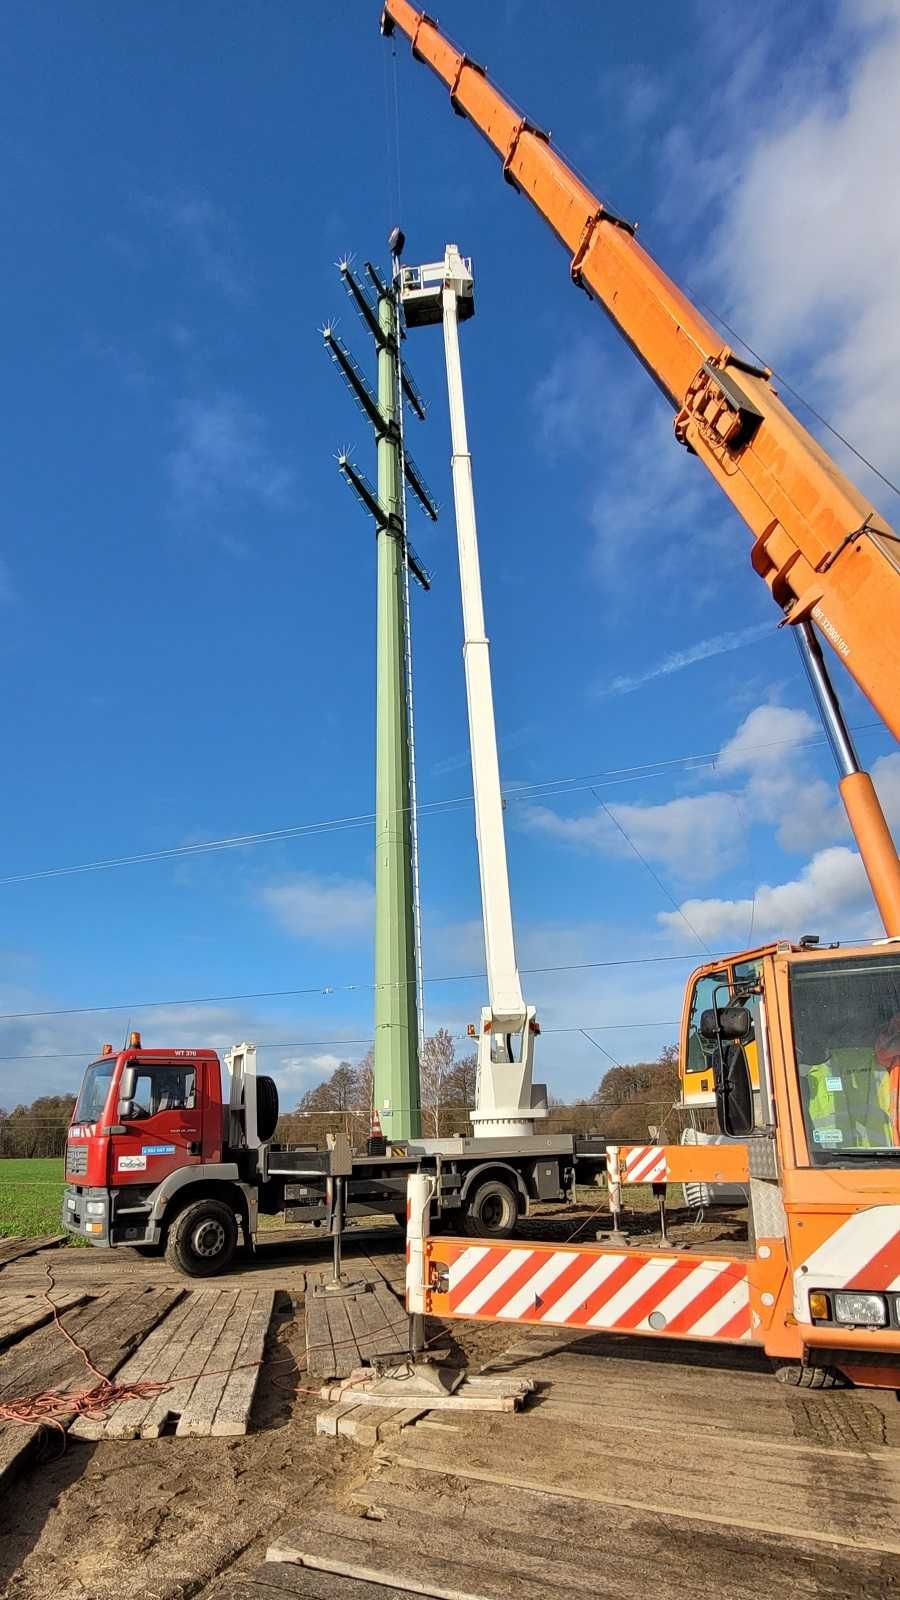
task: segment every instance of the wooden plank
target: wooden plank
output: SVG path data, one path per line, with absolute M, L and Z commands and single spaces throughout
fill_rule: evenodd
M 504 1390 L 472 1388 L 470 1381 L 465 1381 L 451 1394 L 436 1394 L 426 1398 L 416 1397 L 423 1411 L 439 1410 L 463 1413 L 480 1412 L 512 1412 L 518 1410 L 529 1390 L 509 1382 Z M 399 1401 L 396 1394 L 376 1394 L 371 1387 L 377 1380 L 373 1378 L 369 1383 L 356 1383 L 352 1385 L 325 1385 L 321 1391 L 322 1397 L 336 1403 L 356 1401 L 368 1405 L 395 1409 Z
M 0 1349 L 6 1349 L 53 1320 L 54 1314 L 43 1295 L 34 1293 L 13 1297 L 10 1302 L 0 1301 Z M 53 1296 L 57 1312 L 64 1312 L 85 1304 L 92 1296 L 85 1292 L 71 1291 Z
M 337 1437 L 339 1421 L 351 1412 L 360 1408 L 360 1403 L 347 1402 L 333 1405 L 327 1409 L 318 1413 L 316 1419 L 316 1434 L 332 1438 Z
M 900 1459 L 868 1458 L 865 1472 L 849 1471 L 847 1454 L 801 1448 L 790 1454 L 769 1452 L 768 1442 L 703 1440 L 703 1472 L 697 1472 L 698 1450 L 687 1425 L 679 1438 L 667 1438 L 653 1447 L 645 1434 L 598 1439 L 591 1429 L 567 1428 L 542 1421 L 540 1410 L 530 1413 L 526 1422 L 497 1417 L 488 1435 L 469 1426 L 454 1439 L 411 1429 L 389 1453 L 390 1464 L 517 1489 L 560 1494 L 636 1511 L 756 1532 L 774 1531 L 792 1537 L 900 1555 L 900 1537 L 896 1532 L 896 1510 L 900 1505 Z
M 316 1296 L 311 1290 L 309 1281 L 312 1275 L 308 1273 L 308 1282 L 305 1300 L 305 1321 L 307 1370 L 312 1376 L 335 1376 L 334 1351 L 326 1300 L 323 1296 Z
M 211 1431 L 212 1437 L 225 1437 L 242 1435 L 248 1431 L 250 1410 L 257 1385 L 274 1303 L 274 1290 L 261 1290 L 250 1315 L 233 1366 L 233 1370 L 227 1381 L 212 1423 Z
M 233 1366 L 237 1360 L 243 1339 L 258 1299 L 258 1291 L 241 1291 L 238 1295 L 232 1311 L 204 1366 L 209 1375 L 199 1378 L 184 1408 L 176 1429 L 177 1436 L 209 1436 L 216 1413 Z
M 664 1595 L 667 1600 L 739 1600 L 758 1600 L 759 1595 L 832 1596 L 844 1600 L 850 1594 L 880 1597 L 893 1591 L 900 1576 L 900 1560 L 866 1551 L 834 1549 L 823 1543 L 787 1541 L 775 1533 L 711 1535 L 707 1527 L 664 1517 L 649 1518 L 622 1507 L 611 1517 L 608 1508 L 577 1498 L 479 1483 L 473 1486 L 461 1477 L 438 1478 L 394 1468 L 375 1477 L 353 1494 L 353 1500 L 391 1529 L 397 1549 L 412 1541 L 439 1556 L 460 1546 L 466 1558 L 495 1552 L 495 1565 L 515 1571 L 536 1561 L 543 1572 L 550 1563 L 557 1582 L 567 1583 L 566 1564 L 576 1565 L 572 1586 L 593 1575 L 598 1592 L 644 1600 L 649 1595 Z
M 409 1407 L 396 1407 L 388 1409 L 360 1404 L 349 1408 L 346 1413 L 336 1419 L 336 1430 L 339 1437 L 351 1438 L 360 1446 L 372 1446 L 398 1437 L 403 1428 L 412 1425 L 424 1414 L 422 1410 Z
M 333 1372 L 338 1376 L 361 1364 L 359 1349 L 350 1319 L 347 1303 L 342 1296 L 325 1296 L 319 1297 L 325 1305 L 329 1325 L 334 1361 Z
M 160 1381 L 156 1375 L 159 1361 L 163 1353 L 171 1344 L 181 1324 L 192 1314 L 196 1314 L 195 1297 L 190 1293 L 185 1293 L 184 1297 L 149 1334 L 132 1357 L 127 1361 L 117 1376 L 122 1383 L 132 1383 L 151 1378 Z M 83 1417 L 76 1419 L 69 1431 L 83 1440 L 94 1440 L 105 1436 L 113 1438 L 134 1438 L 140 1422 L 152 1405 L 152 1397 L 122 1402 L 111 1409 L 106 1418 L 96 1419 Z
M 0 1268 L 11 1262 L 36 1254 L 45 1249 L 56 1248 L 66 1240 L 67 1235 L 59 1233 L 49 1236 L 0 1238 Z
M 226 1578 L 208 1592 L 208 1600 L 277 1600 L 285 1596 L 299 1596 L 303 1600 L 409 1600 L 409 1591 L 361 1582 L 349 1583 L 346 1578 L 313 1569 L 288 1564 L 266 1563 L 250 1570 Z
M 103 1296 L 64 1315 L 64 1326 L 86 1346 L 97 1368 L 111 1378 L 124 1365 L 135 1347 L 183 1296 L 183 1289 L 159 1289 L 143 1293 Z M 49 1387 L 73 1394 L 92 1387 L 97 1380 L 86 1369 L 81 1354 L 62 1338 L 55 1325 L 48 1325 L 29 1336 L 22 1347 L 16 1346 L 4 1360 L 3 1391 L 5 1398 L 21 1398 Z M 25 1425 L 0 1422 L 0 1490 L 27 1466 L 48 1430 L 42 1423 Z M 73 1413 L 63 1417 L 63 1428 L 73 1421 Z M 26 1359 L 21 1359 L 22 1350 L 29 1352 Z
M 789 1544 L 767 1532 L 752 1537 L 731 1534 L 710 1539 L 701 1525 L 667 1525 L 654 1519 L 635 1519 L 625 1510 L 621 1524 L 592 1507 L 593 1521 L 586 1537 L 577 1519 L 570 1519 L 571 1539 L 553 1519 L 560 1506 L 533 1494 L 527 1506 L 534 1516 L 532 1530 L 510 1535 L 504 1508 L 497 1509 L 492 1523 L 476 1521 L 477 1502 L 442 1502 L 442 1516 L 432 1515 L 427 1500 L 417 1515 L 356 1518 L 328 1512 L 317 1513 L 315 1521 L 276 1541 L 266 1554 L 269 1561 L 291 1562 L 446 1600 L 565 1600 L 572 1596 L 614 1596 L 616 1600 L 643 1600 L 657 1592 L 670 1600 L 697 1600 L 700 1595 L 725 1600 L 757 1600 L 760 1594 L 782 1592 L 797 1596 L 864 1594 L 875 1599 L 893 1591 L 900 1575 L 897 1559 L 857 1549 L 833 1549 L 816 1540 Z
M 169 1386 L 153 1403 L 140 1424 L 140 1438 L 158 1438 L 165 1429 L 171 1416 L 179 1417 L 188 1401 L 198 1377 L 236 1301 L 238 1291 L 221 1289 L 198 1296 L 198 1314 L 179 1329 L 174 1342 L 178 1346 L 176 1363 L 170 1364 L 166 1380 Z

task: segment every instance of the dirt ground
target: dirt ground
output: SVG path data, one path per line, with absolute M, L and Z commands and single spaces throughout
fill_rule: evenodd
M 12 1600 L 121 1600 L 122 1594 L 164 1600 L 200 1595 L 222 1572 L 260 1562 L 273 1535 L 302 1521 L 304 1509 L 320 1504 L 343 1506 L 371 1469 L 371 1451 L 314 1436 L 315 1414 L 321 1407 L 316 1383 L 304 1374 L 303 1267 L 327 1260 L 327 1240 L 293 1242 L 265 1235 L 253 1270 L 280 1289 L 252 1419 L 253 1431 L 241 1439 L 175 1438 L 89 1444 L 70 1439 L 64 1453 L 53 1436 L 40 1463 L 14 1484 L 0 1511 L 0 1593 Z M 56 1276 L 111 1281 L 119 1271 L 156 1277 L 168 1269 L 129 1252 L 101 1257 L 99 1252 L 65 1251 Z M 604 1219 L 593 1216 L 596 1199 L 575 1209 L 545 1206 L 523 1229 L 531 1236 L 561 1242 L 580 1226 L 586 1242 Z M 455 1324 L 453 1346 L 475 1369 L 511 1344 L 513 1329 L 488 1325 Z M 389 1279 L 402 1280 L 401 1235 L 382 1229 L 364 1244 L 369 1257 Z M 727 1214 L 694 1230 L 685 1214 L 677 1214 L 672 1232 L 681 1244 L 694 1240 L 708 1250 L 714 1238 L 731 1239 L 737 1225 Z M 647 1213 L 631 1218 L 635 1234 L 652 1225 Z

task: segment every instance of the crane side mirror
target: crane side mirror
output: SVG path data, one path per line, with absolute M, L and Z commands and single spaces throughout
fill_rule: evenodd
M 749 1038 L 752 1031 L 753 1021 L 750 1011 L 742 1005 L 730 1005 L 719 1009 L 713 1008 L 702 1012 L 700 1022 L 700 1036 L 704 1043 L 709 1044 L 735 1042 L 743 1043 Z
M 751 1077 L 744 1047 L 740 1042 L 733 1042 L 716 1049 L 714 1057 L 714 1074 L 717 1118 L 721 1132 L 730 1137 L 743 1137 L 751 1133 L 754 1127 L 754 1104 Z
M 137 1108 L 134 1099 L 120 1099 L 117 1108 L 117 1117 L 120 1122 L 126 1122 L 135 1120 L 137 1113 Z
M 127 1065 L 122 1072 L 119 1085 L 119 1097 L 121 1102 L 133 1101 L 135 1094 L 137 1079 L 137 1068 L 133 1065 Z

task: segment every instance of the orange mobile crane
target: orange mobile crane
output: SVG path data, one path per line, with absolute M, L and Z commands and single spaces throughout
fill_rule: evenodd
M 510 105 L 489 81 L 484 68 L 450 44 L 430 17 L 403 0 L 387 0 L 381 21 L 384 34 L 398 27 L 410 38 L 413 56 L 429 65 L 448 87 L 453 111 L 470 119 L 500 156 L 504 178 L 532 201 L 569 253 L 571 281 L 598 301 L 674 408 L 676 439 L 701 461 L 752 531 L 751 561 L 796 633 L 838 764 L 842 797 L 887 934 L 900 936 L 900 863 L 871 780 L 861 769 L 827 677 L 811 622 L 816 624 L 894 735 L 900 737 L 900 539 L 784 404 L 771 384 L 771 372 L 740 358 L 637 241 L 634 226 L 600 203 L 554 150 L 548 135 Z
M 674 407 L 676 439 L 698 457 L 740 513 L 753 535 L 751 559 L 795 633 L 838 767 L 842 797 L 888 937 L 881 945 L 823 949 L 780 943 L 709 963 L 689 979 L 682 1021 L 680 1064 L 684 1104 L 713 1104 L 724 1143 L 609 1147 L 610 1208 L 617 1221 L 623 1185 L 698 1182 L 743 1184 L 748 1200 L 747 1243 L 721 1252 L 671 1248 L 628 1247 L 617 1234 L 603 1246 L 552 1246 L 431 1236 L 427 1175 L 409 1180 L 407 1302 L 411 1313 L 760 1345 L 792 1381 L 820 1385 L 842 1374 L 857 1382 L 900 1388 L 900 945 L 900 862 L 871 780 L 860 767 L 812 625 L 816 624 L 895 736 L 900 737 L 900 539 L 780 400 L 768 370 L 740 358 L 636 241 L 634 227 L 597 200 L 553 149 L 550 138 L 498 94 L 481 66 L 449 43 L 432 20 L 404 0 L 386 0 L 381 31 L 401 30 L 449 89 L 452 109 L 471 120 L 498 153 L 506 180 L 529 197 L 569 252 L 571 280 L 597 299 Z

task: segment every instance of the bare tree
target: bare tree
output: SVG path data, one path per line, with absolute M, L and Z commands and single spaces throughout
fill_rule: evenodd
M 454 1043 L 451 1035 L 444 1027 L 424 1041 L 420 1058 L 420 1076 L 423 1125 L 427 1134 L 433 1138 L 441 1137 L 441 1114 L 445 1099 L 446 1082 L 454 1064 Z

